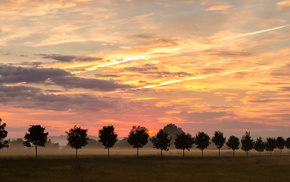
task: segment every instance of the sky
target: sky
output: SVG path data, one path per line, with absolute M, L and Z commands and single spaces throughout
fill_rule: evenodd
M 62 135 L 75 125 L 88 129 L 88 134 L 97 136 L 100 128 L 106 125 L 114 125 L 119 136 L 127 136 L 133 125 L 144 126 L 150 130 L 151 136 L 168 124 L 173 123 L 192 135 L 202 131 L 213 137 L 214 131 L 221 130 L 226 136 L 233 135 L 240 137 L 248 130 L 254 136 L 290 136 L 290 0 L 283 0 L 138 0 L 0 0 L 0 117 L 7 125 L 8 137 L 23 137 L 29 126 L 39 124 L 47 129 L 50 135 Z

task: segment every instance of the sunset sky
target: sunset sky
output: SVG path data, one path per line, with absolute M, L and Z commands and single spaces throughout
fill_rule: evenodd
M 133 125 L 145 126 L 152 131 L 157 131 L 172 122 L 193 135 L 202 130 L 211 136 L 217 130 L 223 131 L 226 136 L 233 135 L 240 137 L 248 130 L 254 136 L 279 136 L 290 137 L 290 1 L 272 0 L 60 0 L 0 0 L 0 117 L 7 125 L 8 137 L 23 137 L 29 126 L 35 124 L 43 125 L 50 135 L 62 135 L 76 124 L 88 130 L 88 134 L 98 136 L 98 131 L 102 126 L 110 124 L 114 125 L 119 136 L 127 136 Z

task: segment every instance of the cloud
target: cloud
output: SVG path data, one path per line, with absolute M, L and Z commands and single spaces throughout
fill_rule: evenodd
M 158 68 L 155 66 L 148 64 L 147 64 L 142 67 L 141 66 L 137 67 L 128 67 L 124 69 L 125 71 L 134 72 L 138 73 L 145 74 L 160 78 L 161 77 L 168 77 L 172 76 L 181 77 L 188 76 L 192 76 L 192 74 L 186 72 L 180 71 L 182 72 L 176 72 L 162 71 L 158 71 Z
M 96 77 L 107 78 L 113 78 L 114 76 L 114 78 L 118 77 L 122 77 L 118 75 L 108 74 L 95 74 Z
M 0 103 L 7 106 L 17 107 L 24 108 L 31 108 L 48 110 L 65 111 L 98 111 L 102 109 L 111 108 L 114 106 L 114 102 L 107 98 L 104 99 L 95 97 L 90 95 L 80 95 L 74 94 L 66 95 L 44 94 L 41 91 L 41 89 L 32 87 L 22 86 L 5 86 L 1 85 L 0 88 Z
M 3 83 L 19 83 L 23 82 L 30 83 L 47 84 L 50 82 L 65 88 L 79 88 L 95 90 L 104 91 L 113 91 L 120 88 L 131 88 L 134 86 L 119 84 L 112 80 L 105 80 L 85 78 L 78 77 L 71 74 L 71 73 L 61 69 L 55 68 L 35 68 L 14 67 L 1 64 L 0 67 L 0 81 Z
M 227 117 L 232 117 L 236 115 L 230 112 L 200 112 L 186 113 L 182 112 L 179 114 L 178 115 L 182 117 L 186 117 L 186 120 L 191 121 L 195 123 L 197 123 L 202 122 L 200 123 L 207 122 L 216 122 L 222 118 Z
M 290 1 L 282 1 L 277 3 L 278 9 L 283 10 L 285 10 L 290 9 Z
M 284 91 L 290 91 L 290 87 L 281 87 L 281 90 Z
M 105 91 L 113 91 L 117 89 L 124 88 L 133 88 L 133 86 L 127 85 L 119 84 L 112 80 L 106 80 L 94 79 L 75 77 L 58 77 L 51 80 L 56 84 L 62 86 L 66 88 L 81 88 L 94 90 Z
M 223 11 L 227 10 L 233 6 L 230 5 L 219 5 L 215 6 L 212 6 L 206 9 L 209 11 Z
M 43 83 L 49 79 L 50 78 L 63 77 L 67 76 L 71 76 L 71 73 L 68 72 L 64 70 L 56 68 L 28 68 L 20 67 L 8 66 L 3 64 L 1 65 L 0 63 L 0 76 L 1 74 L 0 81 L 3 83 L 18 83 L 22 82 L 31 83 Z
M 44 63 L 40 62 L 29 62 L 25 61 L 27 62 L 16 63 L 18 64 L 14 64 L 12 65 L 26 66 L 33 66 L 37 67 L 41 65 L 42 64 Z
M 52 54 L 38 54 L 38 56 L 40 56 L 45 59 L 53 59 L 59 62 L 65 62 L 67 63 L 79 61 L 80 62 L 88 62 L 93 61 L 102 60 L 102 58 L 88 57 L 74 56 L 68 55 Z

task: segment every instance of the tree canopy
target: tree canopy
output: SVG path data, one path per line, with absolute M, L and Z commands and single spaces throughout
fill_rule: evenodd
M 286 139 L 285 144 L 286 148 L 289 149 L 290 149 L 290 137 Z
M 8 148 L 8 141 L 3 139 L 6 138 L 8 134 L 9 133 L 5 130 L 6 124 L 6 123 L 1 124 L 1 120 L 2 121 L 0 117 L 0 149 L 4 148 Z
M 161 128 L 161 131 L 160 129 L 156 136 L 153 136 L 150 140 L 152 143 L 154 148 L 161 149 L 161 158 L 162 156 L 162 150 L 168 151 L 170 146 L 171 137 L 165 132 Z
M 106 148 L 108 149 L 108 159 L 109 157 L 109 148 L 113 147 L 114 145 L 117 141 L 117 135 L 114 130 L 116 129 L 111 125 L 107 126 L 103 126 L 103 128 L 99 130 L 99 142 L 101 142 L 105 147 Z
M 285 140 L 281 137 L 277 137 L 276 141 L 277 143 L 277 148 L 280 149 L 280 155 L 282 155 L 282 150 L 285 146 Z
M 77 127 L 75 124 L 74 128 L 70 129 L 69 132 L 66 132 L 67 136 L 68 145 L 75 149 L 76 149 L 76 160 L 77 158 L 77 150 L 82 148 L 83 147 L 88 143 L 87 130 L 85 129 L 81 129 L 81 127 Z
M 243 136 L 241 140 L 242 146 L 241 148 L 247 153 L 247 157 L 248 155 L 248 151 L 252 150 L 254 146 L 254 142 L 250 135 L 250 132 L 246 132 L 244 136 Z
M 267 140 L 265 144 L 265 147 L 266 151 L 269 151 L 271 156 L 272 151 L 277 147 L 277 143 L 275 138 L 273 138 L 269 137 L 268 139 L 267 137 Z
M 194 143 L 194 139 L 189 133 L 185 134 L 186 133 L 181 133 L 181 134 L 176 136 L 175 143 L 174 142 L 176 149 L 180 149 L 183 150 L 183 158 L 184 156 L 184 151 L 185 149 L 189 151 L 192 146 Z
M 215 131 L 213 138 L 212 136 L 212 141 L 216 146 L 219 150 L 219 158 L 220 156 L 220 150 L 223 146 L 225 144 L 226 138 L 227 137 L 224 137 L 222 132 L 218 131 Z
M 254 142 L 254 147 L 253 148 L 257 151 L 259 152 L 259 156 L 261 152 L 263 152 L 265 148 L 265 143 L 263 142 L 261 137 L 258 137 L 255 143 Z
M 196 134 L 195 141 L 196 146 L 197 144 L 197 148 L 199 148 L 202 152 L 202 158 L 203 156 L 203 150 L 207 148 L 209 146 L 210 142 L 209 139 L 210 141 L 210 137 L 206 134 L 203 132 L 198 132 L 198 134 Z
M 240 143 L 239 138 L 238 138 L 234 136 L 230 136 L 230 137 L 227 142 L 226 144 L 229 148 L 233 150 L 233 155 L 234 157 L 235 150 L 238 149 L 239 149 L 239 147 Z
M 138 126 L 133 126 L 131 130 L 129 135 L 128 136 L 128 143 L 135 148 L 137 148 L 137 158 L 139 155 L 139 148 L 141 148 L 147 144 L 148 142 L 149 135 L 148 133 L 148 129 L 144 127 Z
M 48 132 L 44 132 L 45 130 L 45 128 L 40 126 L 41 125 L 30 125 L 32 126 L 28 129 L 29 133 L 26 133 L 24 137 L 25 138 L 24 143 L 25 146 L 30 147 L 33 145 L 34 145 L 36 154 L 36 160 L 37 158 L 37 146 L 44 147 L 47 140 Z
M 177 135 L 179 135 L 183 133 L 185 133 L 179 126 L 178 128 L 175 124 L 169 123 L 171 124 L 167 124 L 163 129 L 165 133 L 166 132 L 171 138 L 171 145 L 173 145 L 175 141 Z

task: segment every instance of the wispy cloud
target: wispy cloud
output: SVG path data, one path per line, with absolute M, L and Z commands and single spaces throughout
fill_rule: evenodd
M 231 39 L 239 38 L 241 37 L 250 36 L 254 35 L 268 32 L 284 28 L 290 25 L 288 24 L 286 25 L 280 26 L 272 28 L 261 30 L 253 32 L 243 34 L 239 34 L 237 35 L 231 36 L 224 38 L 220 39 L 220 41 Z

